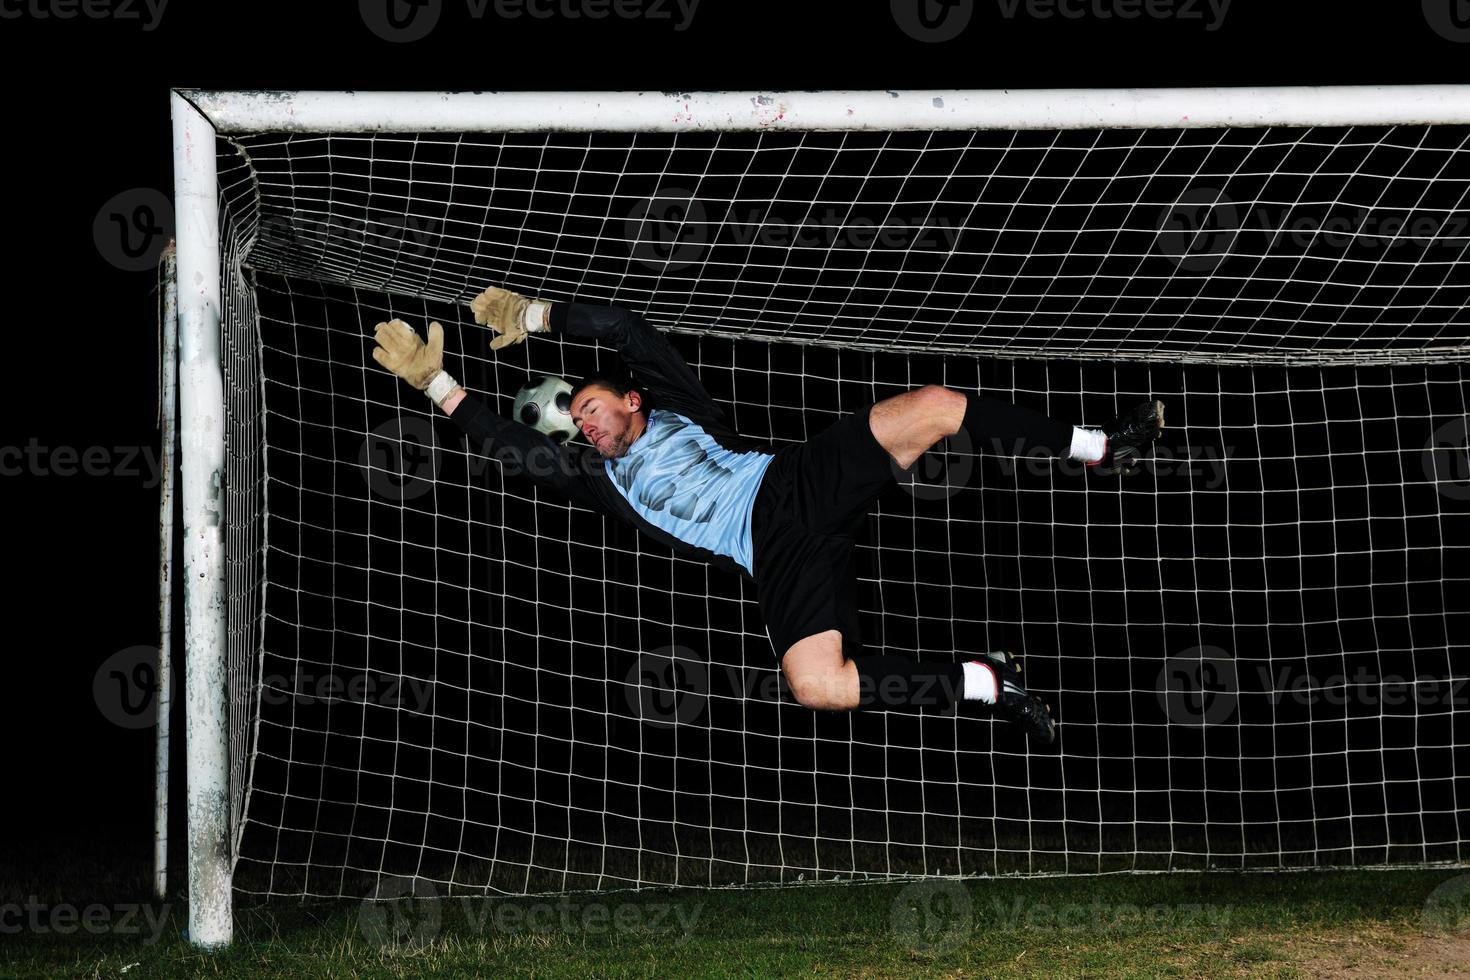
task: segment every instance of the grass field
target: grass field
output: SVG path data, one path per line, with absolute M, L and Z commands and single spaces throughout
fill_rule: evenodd
M 53 893 L 0 904 L 0 972 L 7 976 L 142 977 L 384 977 L 829 975 L 846 976 L 1084 976 L 1101 977 L 1470 975 L 1470 875 L 1462 870 L 1436 870 L 1229 875 L 1201 874 L 916 882 L 734 890 L 577 894 L 560 898 L 464 899 L 422 894 L 390 903 L 345 902 L 305 907 L 283 902 L 237 909 L 236 942 L 228 951 L 207 955 L 183 940 L 184 910 L 174 903 L 138 907 L 116 900 L 69 904 Z

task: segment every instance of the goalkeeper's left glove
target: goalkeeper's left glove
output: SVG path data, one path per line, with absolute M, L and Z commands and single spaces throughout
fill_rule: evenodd
M 444 401 L 459 385 L 442 367 L 444 340 L 443 328 L 437 321 L 429 324 L 427 345 L 403 320 L 395 319 L 389 322 L 376 324 L 375 339 L 378 345 L 372 353 L 377 362 L 419 390 L 426 392 L 436 405 L 442 406 Z
M 1098 472 L 1130 476 L 1136 473 L 1139 460 L 1161 433 L 1164 426 L 1164 403 L 1159 400 L 1150 400 L 1117 417 L 1105 427 L 1106 447 L 1104 458 L 1088 466 L 1096 466 Z
M 476 324 L 487 325 L 499 335 L 490 342 L 490 349 L 495 352 L 510 344 L 523 342 L 530 332 L 540 332 L 549 329 L 551 302 L 525 296 L 499 287 L 490 287 L 470 302 Z

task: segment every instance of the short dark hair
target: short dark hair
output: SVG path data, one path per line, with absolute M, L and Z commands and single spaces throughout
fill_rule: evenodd
M 634 383 L 631 378 L 624 375 L 617 375 L 600 372 L 592 372 L 575 383 L 570 393 L 569 401 L 574 401 L 578 394 L 587 387 L 597 386 L 606 388 L 612 391 L 617 397 L 622 398 L 630 391 L 639 391 L 640 395 L 644 394 L 641 388 Z

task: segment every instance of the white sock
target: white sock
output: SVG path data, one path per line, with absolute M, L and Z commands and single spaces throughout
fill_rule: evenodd
M 1071 447 L 1069 453 L 1071 459 L 1087 462 L 1094 462 L 1102 459 L 1106 450 L 1106 434 L 1100 429 L 1086 429 L 1074 426 Z
M 963 663 L 963 698 L 967 700 L 977 700 L 991 704 L 997 703 L 997 682 L 995 673 L 991 668 L 977 661 Z

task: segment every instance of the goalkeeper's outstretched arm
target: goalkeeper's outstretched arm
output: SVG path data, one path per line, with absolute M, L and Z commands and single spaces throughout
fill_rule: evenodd
M 442 411 L 456 422 L 479 451 L 500 461 L 506 475 L 518 475 L 554 489 L 584 505 L 601 510 L 602 503 L 590 491 L 586 480 L 591 462 L 585 455 L 571 452 L 541 432 L 500 416 L 466 391 L 443 367 L 443 330 L 439 322 L 430 323 L 427 344 L 405 323 L 397 319 L 376 325 L 374 360 L 431 398 Z
M 547 331 L 603 341 L 614 346 L 643 389 L 654 395 L 660 405 L 695 417 L 727 425 L 724 413 L 708 394 L 698 376 L 663 334 L 637 313 L 618 306 L 556 302 L 531 298 L 497 287 L 490 287 L 470 302 L 477 323 L 488 326 L 498 335 L 489 344 L 495 352 L 510 344 L 523 342 L 529 334 Z

